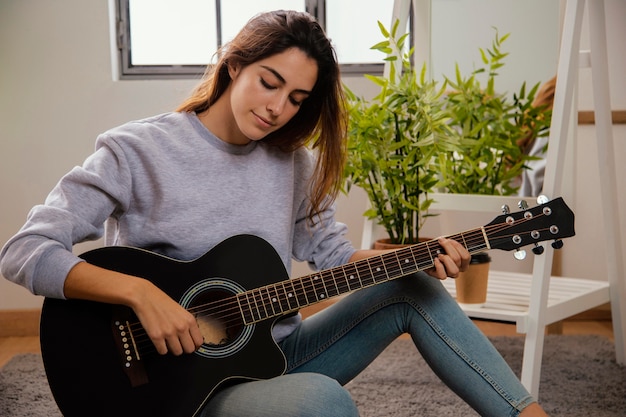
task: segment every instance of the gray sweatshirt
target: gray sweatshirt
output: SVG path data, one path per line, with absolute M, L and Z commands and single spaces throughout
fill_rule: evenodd
M 309 262 L 314 269 L 325 269 L 346 263 L 355 250 L 345 237 L 346 226 L 334 220 L 334 206 L 322 213 L 321 221 L 313 227 L 306 225 L 308 181 L 315 165 L 312 154 L 306 148 L 287 154 L 258 141 L 244 146 L 231 145 L 218 139 L 203 126 L 194 113 L 167 113 L 114 128 L 97 137 L 95 152 L 80 167 L 76 167 L 63 177 L 51 192 L 44 204 L 33 207 L 22 229 L 7 242 L 0 253 L 0 272 L 8 279 L 29 289 L 32 293 L 49 297 L 64 298 L 63 287 L 67 274 L 81 259 L 72 253 L 73 244 L 104 237 L 105 245 L 121 245 L 143 248 L 180 260 L 195 260 L 227 237 L 245 233 L 263 237 L 277 250 L 288 272 L 293 259 Z M 280 323 L 274 329 L 275 339 L 280 340 L 290 333 L 300 321 L 297 315 Z

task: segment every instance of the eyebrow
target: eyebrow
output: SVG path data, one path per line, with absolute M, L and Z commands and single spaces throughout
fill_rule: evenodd
M 282 84 L 286 84 L 286 80 L 284 78 L 278 71 L 271 67 L 263 65 L 261 65 L 261 67 L 272 73 Z M 311 95 L 311 91 L 306 90 L 302 89 L 295 89 L 296 92 L 304 94 Z

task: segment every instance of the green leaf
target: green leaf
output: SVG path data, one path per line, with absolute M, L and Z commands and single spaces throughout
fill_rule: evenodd
M 449 192 L 490 193 L 509 193 L 516 188 L 510 182 L 525 168 L 527 160 L 515 143 L 516 139 L 528 133 L 530 125 L 535 135 L 546 134 L 549 129 L 549 113 L 531 105 L 538 86 L 528 91 L 524 83 L 512 100 L 502 94 L 497 94 L 498 71 L 503 67 L 508 53 L 502 50 L 502 42 L 508 38 L 508 34 L 500 37 L 496 28 L 494 39 L 489 49 L 478 49 L 482 65 L 465 75 L 456 64 L 454 78 L 443 75 L 443 84 L 428 79 L 426 66 L 416 69 L 411 66 L 412 47 L 408 52 L 401 50 L 409 34 L 397 35 L 400 24 L 395 21 L 390 32 L 378 21 L 384 39 L 371 48 L 382 52 L 390 68 L 388 77 L 366 75 L 367 79 L 382 89 L 373 99 L 367 100 L 357 97 L 346 88 L 346 96 L 349 115 L 348 157 L 344 171 L 344 191 L 356 185 L 365 190 L 373 207 L 365 213 L 381 224 L 393 239 L 402 240 L 416 238 L 425 220 L 434 215 L 428 211 L 433 201 L 429 196 L 432 191 L 444 187 Z M 481 85 L 482 75 L 487 75 L 486 85 Z
M 378 26 L 380 31 L 385 38 L 389 38 L 390 36 L 389 32 L 388 32 L 383 24 L 379 21 L 377 21 Z

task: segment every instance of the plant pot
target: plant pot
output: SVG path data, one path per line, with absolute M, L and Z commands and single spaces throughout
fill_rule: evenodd
M 373 245 L 373 249 L 380 250 L 390 250 L 400 249 L 404 247 L 409 246 L 416 243 L 404 243 L 406 244 L 391 243 L 391 239 L 387 238 L 379 239 L 375 241 Z M 431 240 L 430 238 L 419 238 L 418 244 L 424 242 Z
M 457 302 L 461 305 L 476 307 L 483 306 L 486 301 L 489 267 L 491 259 L 489 255 L 485 252 L 473 254 L 471 259 L 470 264 L 467 270 L 459 274 L 455 281 Z

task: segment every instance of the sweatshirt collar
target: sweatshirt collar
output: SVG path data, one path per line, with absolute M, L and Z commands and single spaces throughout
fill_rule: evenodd
M 191 122 L 195 130 L 212 146 L 224 152 L 235 155 L 245 155 L 251 153 L 259 143 L 256 141 L 251 141 L 245 145 L 236 145 L 223 141 L 206 128 L 199 119 L 196 113 L 188 113 Z

